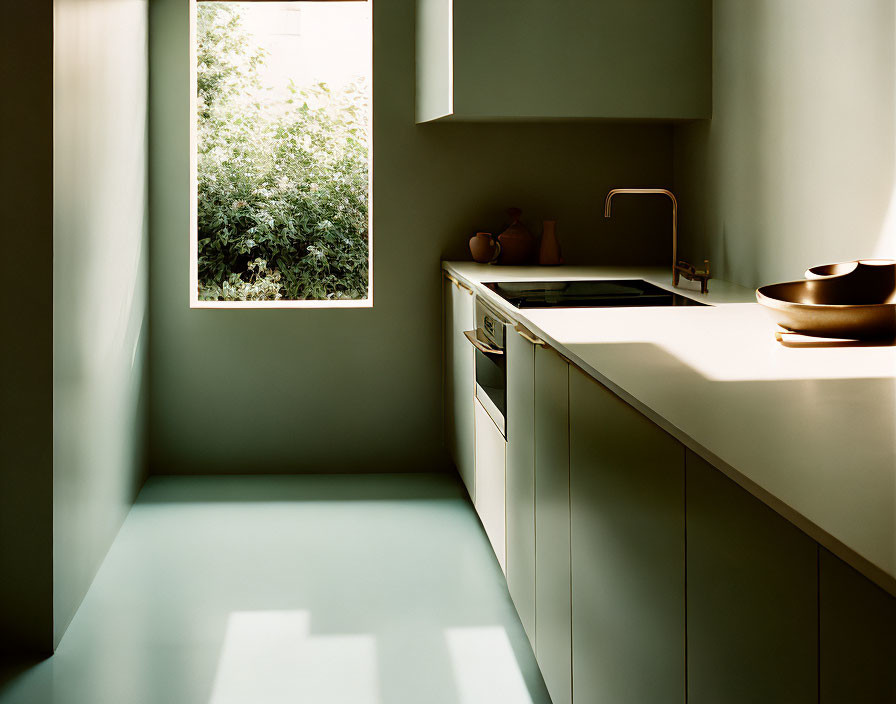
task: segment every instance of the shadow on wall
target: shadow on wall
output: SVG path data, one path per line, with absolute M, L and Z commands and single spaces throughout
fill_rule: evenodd
M 675 187 L 681 196 L 683 255 L 701 260 L 707 251 L 718 276 L 751 287 L 776 281 L 798 278 L 807 267 L 824 263 L 870 257 L 896 257 L 896 51 L 894 3 L 868 0 L 846 3 L 835 0 L 799 0 L 795 2 L 716 0 L 714 7 L 713 121 L 680 125 L 675 128 Z

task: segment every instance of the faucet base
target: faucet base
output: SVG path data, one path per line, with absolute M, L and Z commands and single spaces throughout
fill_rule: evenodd
M 701 286 L 701 293 L 704 294 L 708 293 L 708 282 L 711 277 L 710 272 L 709 260 L 704 260 L 704 270 L 698 270 L 695 266 L 683 261 L 678 261 L 673 267 L 673 286 L 678 287 L 681 276 L 690 281 L 699 281 Z

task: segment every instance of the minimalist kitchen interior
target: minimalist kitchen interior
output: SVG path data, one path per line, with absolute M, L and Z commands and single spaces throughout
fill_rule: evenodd
M 368 125 L 342 129 L 358 161 L 327 159 L 323 189 L 364 194 L 355 222 L 356 286 L 322 296 L 292 295 L 310 261 L 331 279 L 340 245 L 304 247 L 301 261 L 252 259 L 267 246 L 336 228 L 337 215 L 239 231 L 254 202 L 235 199 L 207 218 L 201 190 L 224 182 L 197 116 L 225 114 L 204 98 L 254 62 L 203 75 L 213 24 L 205 0 L 57 0 L 7 4 L 0 64 L 10 97 L 3 112 L 3 193 L 24 214 L 5 229 L 4 366 L 0 418 L 0 703 L 160 702 L 575 703 L 896 702 L 896 2 L 892 0 L 596 0 L 582 4 L 537 0 L 345 0 L 331 5 L 363 5 L 372 43 Z M 302 173 L 256 187 L 246 155 L 231 172 L 250 196 L 286 198 Z M 311 36 L 311 0 L 295 0 L 273 36 Z M 338 102 L 335 91 L 316 102 L 299 91 L 302 119 L 317 119 Z M 250 270 L 206 286 L 201 277 L 222 263 L 252 263 Z M 226 293 L 278 285 L 289 294 L 264 302 Z M 309 149 L 300 134 L 277 160 Z M 251 126 L 247 100 L 228 114 Z M 245 237 L 230 254 L 224 230 Z M 369 163 L 356 142 L 369 129 Z M 243 14 L 269 2 L 238 3 Z

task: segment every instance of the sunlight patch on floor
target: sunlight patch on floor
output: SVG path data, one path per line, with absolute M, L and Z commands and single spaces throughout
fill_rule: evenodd
M 377 670 L 375 638 L 370 635 L 311 635 L 311 614 L 306 611 L 246 611 L 232 613 L 229 618 L 220 660 L 209 704 L 294 704 L 298 702 L 313 702 L 317 704 L 380 704 Z
M 459 704 L 492 704 L 499 702 L 506 704 L 533 704 L 506 631 L 502 626 L 489 627 L 447 628 L 445 634 L 457 684 Z

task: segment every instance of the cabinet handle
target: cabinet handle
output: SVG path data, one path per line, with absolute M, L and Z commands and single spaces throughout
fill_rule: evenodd
M 542 340 L 531 335 L 525 328 L 520 325 L 516 325 L 514 328 L 517 333 L 526 340 L 532 344 L 538 346 L 546 346 L 546 342 Z
M 473 295 L 473 290 L 469 287 L 462 283 L 457 279 L 451 275 L 446 272 L 443 272 L 446 279 L 447 279 L 456 286 L 461 289 L 465 290 L 468 294 Z
M 490 346 L 481 341 L 478 337 L 475 330 L 473 331 L 465 331 L 463 333 L 473 346 L 484 354 L 493 355 L 503 355 L 504 351 L 499 348 Z

